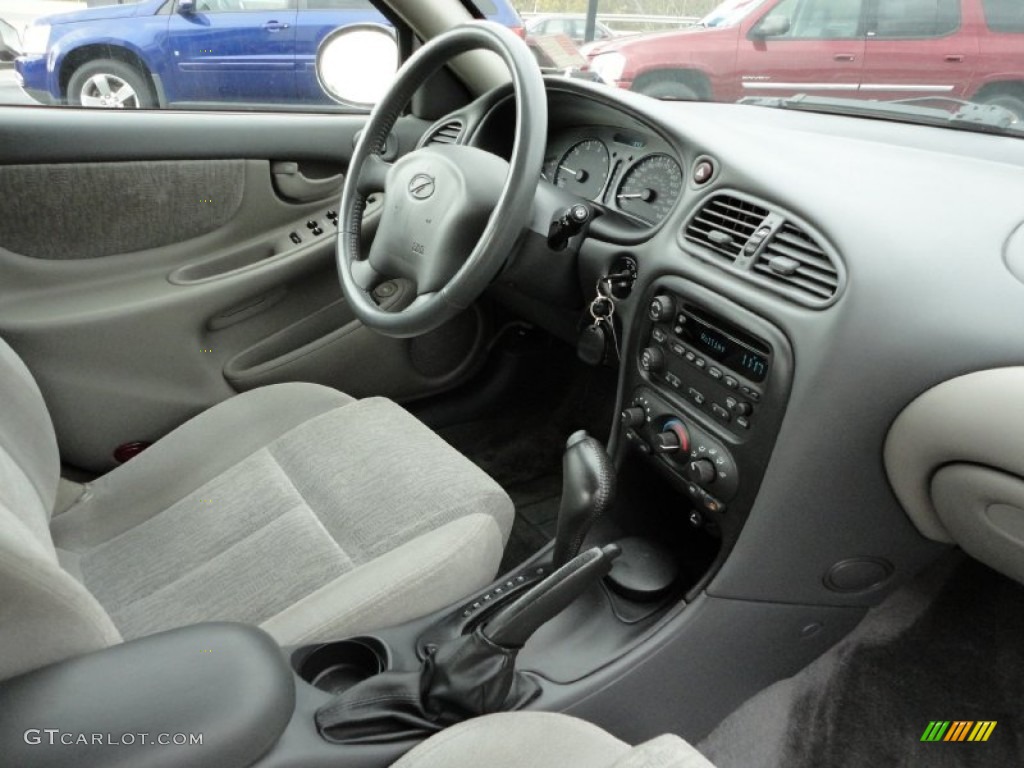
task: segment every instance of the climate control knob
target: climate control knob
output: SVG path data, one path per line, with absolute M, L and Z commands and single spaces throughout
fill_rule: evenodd
M 706 485 L 711 483 L 716 479 L 717 475 L 716 469 L 714 463 L 708 459 L 697 459 L 690 462 L 688 466 L 688 470 L 691 477 L 694 481 L 701 485 Z
M 688 453 L 690 449 L 690 435 L 683 423 L 678 418 L 670 418 L 664 425 L 661 432 L 655 435 L 651 445 L 653 452 L 662 454 Z
M 640 356 L 640 363 L 642 368 L 648 372 L 657 372 L 663 369 L 665 365 L 665 358 L 664 353 L 659 347 L 647 347 L 642 352 Z
M 643 425 L 646 420 L 646 412 L 643 407 L 633 406 L 624 409 L 620 415 L 620 421 L 626 427 L 638 427 Z
M 655 322 L 665 322 L 670 320 L 674 316 L 675 305 L 673 300 L 670 296 L 664 295 L 654 296 L 649 306 L 648 313 L 650 319 Z

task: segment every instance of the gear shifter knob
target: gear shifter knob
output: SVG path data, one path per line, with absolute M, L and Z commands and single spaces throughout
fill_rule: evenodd
M 614 499 L 615 487 L 615 472 L 604 446 L 582 429 L 569 437 L 563 457 L 563 490 L 557 522 L 553 564 L 557 569 L 579 553 L 585 536 L 596 519 L 609 510 Z

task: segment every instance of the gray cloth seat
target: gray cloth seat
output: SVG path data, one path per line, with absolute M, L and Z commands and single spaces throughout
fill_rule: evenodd
M 59 476 L 59 460 L 53 427 L 41 395 L 26 367 L 4 342 L 0 341 L 0 634 L 0 679 L 67 657 L 176 626 L 207 620 L 234 620 L 258 624 L 285 646 L 364 632 L 432 612 L 486 584 L 495 575 L 512 522 L 512 503 L 496 483 L 398 405 L 381 398 L 358 400 L 311 383 L 274 385 L 231 398 L 189 421 L 131 461 L 90 484 L 78 502 L 51 519 Z
M 391 768 L 476 768 L 484 764 L 490 768 L 715 768 L 708 760 L 684 740 L 674 735 L 663 735 L 635 747 L 631 747 L 595 725 L 567 715 L 539 712 L 516 712 L 490 715 L 473 719 L 443 730 L 416 747 L 393 764 Z

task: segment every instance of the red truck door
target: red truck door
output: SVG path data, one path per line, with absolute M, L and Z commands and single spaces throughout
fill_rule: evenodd
M 893 99 L 932 96 L 964 97 L 967 93 L 978 57 L 977 19 L 961 14 L 961 0 L 873 0 L 869 18 L 861 91 L 864 98 Z
M 859 86 L 865 46 L 864 7 L 868 0 L 782 0 L 765 12 L 751 19 L 740 35 L 737 56 L 737 73 L 742 96 L 781 96 L 802 93 L 835 96 L 854 96 Z

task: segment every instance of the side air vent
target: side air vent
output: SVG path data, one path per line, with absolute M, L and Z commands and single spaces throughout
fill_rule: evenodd
M 717 195 L 707 202 L 690 221 L 685 230 L 685 238 L 689 241 L 705 248 L 717 255 L 733 262 L 740 256 L 746 243 L 761 226 L 770 213 L 767 209 L 748 201 L 729 195 Z
M 428 138 L 424 145 L 443 144 L 453 144 L 457 143 L 460 137 L 464 126 L 461 121 L 454 120 L 445 123 L 435 129 Z
M 772 282 L 777 289 L 788 295 L 794 294 L 818 302 L 828 301 L 837 293 L 839 286 L 839 273 L 836 265 L 820 244 L 809 233 L 787 220 L 773 233 L 753 264 L 753 272 Z

